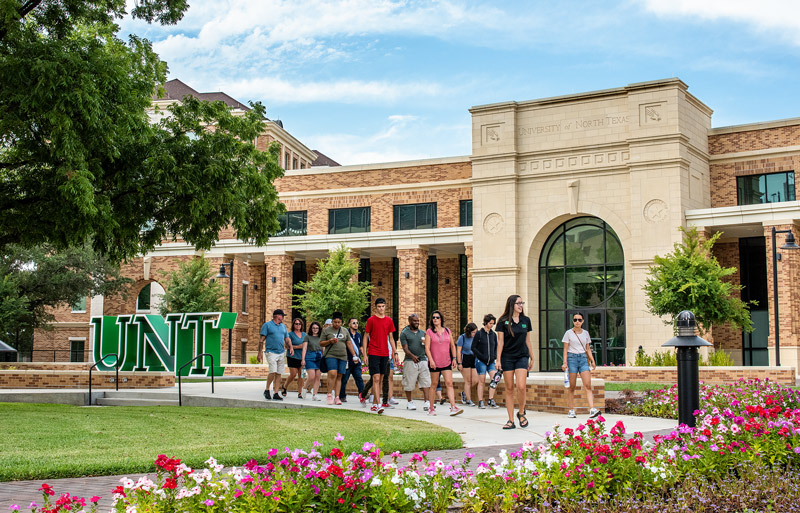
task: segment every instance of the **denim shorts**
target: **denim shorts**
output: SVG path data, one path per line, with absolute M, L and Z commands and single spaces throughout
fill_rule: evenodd
M 348 361 L 332 357 L 327 357 L 325 358 L 328 371 L 336 371 L 340 374 L 344 374 L 346 371 L 347 362 Z
M 590 371 L 590 368 L 587 355 L 584 353 L 568 353 L 567 361 L 569 373 L 574 374 L 579 374 L 585 371 Z
M 489 364 L 488 366 L 481 361 L 477 359 L 475 361 L 475 367 L 478 375 L 486 375 L 487 371 L 492 372 L 496 371 L 496 365 L 494 361 Z
M 319 370 L 322 358 L 322 351 L 308 351 L 305 358 L 306 366 L 306 370 Z

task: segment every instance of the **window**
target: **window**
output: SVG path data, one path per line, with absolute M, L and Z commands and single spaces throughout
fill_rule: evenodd
M 246 364 L 247 362 L 247 339 L 242 339 L 241 342 L 240 363 L 242 364 Z
M 284 153 L 284 169 L 287 170 L 289 169 L 290 160 L 290 156 L 287 152 L 285 155 Z
M 307 211 L 294 211 L 281 214 L 278 219 L 280 224 L 280 230 L 274 236 L 278 237 L 283 236 L 301 236 L 307 234 Z
M 84 362 L 84 349 L 85 339 L 74 339 L 70 341 L 70 362 Z
M 436 228 L 437 224 L 436 215 L 437 211 L 436 202 L 430 203 L 403 205 L 394 205 L 394 230 L 404 230 L 419 229 Z
M 151 310 L 151 285 L 149 283 L 142 288 L 137 297 L 136 306 L 137 311 L 144 310 Z
M 460 200 L 460 226 L 473 226 L 472 213 L 472 200 L 471 199 L 467 200 Z
M 248 312 L 247 308 L 248 308 L 247 302 L 248 284 L 243 282 L 242 287 L 242 306 L 241 310 L 243 314 Z
M 355 207 L 357 208 L 333 209 L 329 209 L 329 234 L 353 233 L 370 232 L 370 207 Z
M 738 205 L 744 205 L 793 201 L 796 199 L 794 182 L 794 172 L 786 172 L 745 176 L 737 177 Z
M 293 164 L 292 168 L 294 169 L 298 169 L 298 159 L 296 158 L 294 158 L 292 162 Z
M 80 298 L 76 303 L 72 305 L 72 313 L 82 313 L 86 312 L 87 300 L 88 299 L 84 296 L 84 297 Z

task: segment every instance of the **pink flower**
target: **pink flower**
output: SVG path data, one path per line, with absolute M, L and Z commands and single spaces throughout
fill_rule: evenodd
M 210 499 L 208 499 L 204 501 L 204 504 L 209 507 L 214 505 L 214 501 Z
M 20 509 L 18 505 L 14 504 L 12 504 L 9 508 L 9 510 L 14 510 L 18 511 Z
M 273 457 L 277 455 L 277 449 L 273 448 L 269 450 L 268 455 L 271 457 Z
M 607 458 L 605 455 L 602 455 L 598 456 L 598 461 L 600 464 L 604 464 L 607 463 Z
M 595 486 L 593 481 L 591 481 L 585 486 L 590 489 L 595 487 L 593 486 Z
M 340 433 L 336 433 L 338 434 L 334 437 L 335 441 L 339 442 L 344 440 L 344 435 L 343 437 Z
M 97 503 L 102 497 L 97 496 L 93 496 L 88 500 L 93 503 Z

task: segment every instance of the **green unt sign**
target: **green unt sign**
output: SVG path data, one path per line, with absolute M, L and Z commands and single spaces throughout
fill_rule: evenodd
M 214 359 L 213 376 L 221 376 L 225 370 L 221 365 L 221 329 L 233 329 L 237 317 L 236 313 L 215 312 L 211 313 L 173 313 L 166 316 L 144 314 L 92 317 L 91 322 L 93 329 L 93 358 L 98 370 L 114 370 L 114 358 L 107 358 L 101 362 L 102 357 L 112 353 L 119 354 L 120 371 L 157 371 L 178 373 L 179 369 L 197 355 L 203 353 L 210 353 Z M 210 358 L 202 357 L 182 370 L 181 376 L 211 376 Z

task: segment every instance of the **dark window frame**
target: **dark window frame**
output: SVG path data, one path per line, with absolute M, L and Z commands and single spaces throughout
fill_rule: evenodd
M 796 195 L 794 171 L 783 171 L 771 173 L 762 173 L 750 175 L 736 176 L 737 202 L 737 206 L 776 203 L 796 200 Z M 764 181 L 763 201 L 746 201 L 744 187 L 745 180 L 759 179 L 763 177 Z M 784 186 L 786 188 L 787 196 L 791 196 L 784 199 L 780 199 L 780 191 L 772 193 L 779 196 L 775 201 L 770 201 L 770 192 L 768 188 L 768 176 L 785 175 Z
M 85 362 L 85 349 L 86 343 L 85 339 L 81 340 L 70 340 L 70 362 Z
M 363 206 L 361 207 L 353 207 L 345 208 L 329 209 L 329 215 L 328 234 L 334 234 L 359 233 L 366 233 L 371 231 L 371 206 Z M 356 212 L 365 212 L 365 225 L 364 230 L 353 230 L 353 214 Z M 348 217 L 347 223 L 348 229 L 336 230 L 336 223 L 335 223 L 337 216 L 347 214 Z
M 281 226 L 280 230 L 272 236 L 276 237 L 297 236 L 303 236 L 307 235 L 307 210 L 301 210 L 299 211 L 288 211 L 279 215 L 278 220 Z M 300 218 L 299 220 L 302 225 L 301 233 L 291 233 L 291 218 Z
M 242 283 L 241 286 L 242 286 L 241 311 L 244 315 L 248 313 L 248 303 L 247 299 L 248 289 L 248 283 Z
M 402 204 L 393 206 L 393 230 L 397 231 L 402 230 L 430 229 L 437 228 L 437 202 L 423 202 L 425 203 Z M 420 222 L 419 217 L 420 207 L 432 207 L 431 226 L 420 226 Z M 413 222 L 413 227 L 401 227 L 400 222 L 402 210 L 413 210 L 414 221 Z
M 473 226 L 473 199 L 467 199 L 465 200 L 460 200 L 459 209 L 460 219 L 459 219 L 461 227 L 469 226 Z

